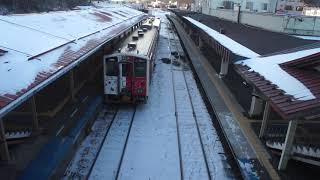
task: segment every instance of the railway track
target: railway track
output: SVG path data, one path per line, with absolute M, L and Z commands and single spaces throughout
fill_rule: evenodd
M 105 150 L 104 147 L 110 141 L 114 140 L 115 135 L 116 136 L 120 134 L 114 128 L 119 128 L 119 124 L 126 125 L 127 131 L 123 135 L 123 146 L 121 152 L 118 156 L 118 165 L 114 169 L 108 176 L 112 176 L 116 179 L 118 179 L 119 174 L 126 147 L 135 113 L 135 107 L 131 108 L 126 108 L 122 109 L 121 107 L 117 106 L 112 109 L 108 110 L 103 110 L 94 124 L 92 128 L 92 131 L 80 146 L 73 160 L 69 164 L 67 170 L 65 171 L 63 179 L 87 179 L 93 177 L 94 180 L 94 176 L 92 173 L 98 160 L 102 150 Z M 125 111 L 129 109 L 129 113 Z M 128 123 L 124 122 L 128 119 Z M 110 162 L 111 164 L 115 162 Z
M 207 110 L 201 105 L 200 101 L 204 104 L 199 92 L 195 91 L 196 84 L 189 65 L 180 59 L 181 56 L 184 52 L 180 44 L 177 36 L 174 32 L 170 33 L 174 28 L 170 27 L 164 34 L 168 33 L 166 38 L 170 42 L 167 50 L 167 43 L 163 52 L 164 57 L 168 54 L 172 59 L 174 55 L 179 64 L 163 65 L 169 73 L 166 73 L 167 77 L 160 83 L 171 79 L 171 83 L 166 85 L 172 89 L 170 103 L 173 105 L 168 108 L 168 114 L 175 113 L 171 115 L 172 128 L 174 128 L 173 134 L 169 138 L 165 137 L 166 141 L 161 143 L 168 144 L 166 140 L 177 138 L 172 145 L 167 147 L 165 151 L 149 150 L 144 152 L 151 152 L 158 155 L 156 159 L 146 160 L 142 152 L 138 156 L 135 149 L 143 148 L 141 149 L 150 148 L 150 139 L 158 140 L 157 135 L 167 136 L 169 131 L 163 131 L 157 127 L 147 126 L 149 131 L 142 134 L 147 137 L 141 139 L 136 124 L 145 117 L 140 117 L 144 111 L 139 110 L 136 117 L 136 107 L 128 106 L 119 107 L 110 120 L 108 127 L 104 132 L 103 137 L 100 137 L 100 145 L 96 148 L 94 156 L 90 161 L 85 173 L 83 173 L 83 169 L 79 169 L 81 176 L 69 176 L 64 179 L 122 179 L 130 177 L 140 179 L 144 177 L 151 179 L 155 177 L 166 177 L 163 172 L 167 173 L 169 177 L 176 177 L 173 179 L 215 179 L 222 179 L 218 177 L 231 177 L 225 170 L 228 163 L 224 163 L 223 150 L 216 150 L 216 144 L 222 144 L 215 132 L 207 130 L 213 128 L 210 116 L 202 116 Z M 152 169 L 159 168 L 159 173 L 156 169 L 155 173 L 145 165 L 155 162 L 165 162 L 169 164 Z M 156 122 L 158 114 L 153 114 L 151 109 L 147 117 L 154 120 L 149 122 Z M 169 175 L 168 167 L 172 164 L 172 159 L 176 162 L 172 168 L 175 172 Z M 88 159 L 80 157 L 79 162 L 80 166 Z M 165 23 L 164 28 L 169 27 L 170 23 Z M 174 156 L 166 156 L 173 151 Z M 144 172 L 144 169 L 149 169 L 151 172 Z M 138 145 L 134 142 L 139 138 Z M 139 163 L 130 163 L 138 160 Z M 170 54 L 170 52 L 177 52 L 178 54 L 174 53 Z M 133 126 L 134 119 L 137 119 Z M 149 121 L 142 121 L 147 124 Z M 173 96 L 174 102 L 171 101 Z M 202 113 L 201 109 L 205 109 Z M 158 108 L 160 106 L 153 106 Z M 142 125 L 140 121 L 139 125 Z M 165 160 L 167 158 L 171 160 Z
M 63 179 L 87 179 L 90 172 L 94 164 L 103 144 L 113 122 L 119 108 L 115 107 L 114 108 L 110 108 L 102 110 L 99 115 L 97 119 L 93 125 L 90 133 L 84 140 L 81 144 L 76 153 L 74 157 L 69 164 L 64 174 Z
M 119 109 L 112 122 L 108 131 L 106 134 L 105 139 L 99 150 L 99 152 L 96 156 L 94 163 L 90 169 L 88 175 L 89 179 L 118 179 L 120 174 L 120 170 L 122 165 L 123 158 L 125 154 L 127 145 L 135 115 L 136 107 L 131 107 L 127 106 Z
M 190 64 L 189 66 L 191 69 L 195 83 L 198 88 L 205 105 L 206 109 L 208 109 L 208 112 L 213 122 L 213 126 L 216 132 L 215 132 L 220 142 L 216 143 L 217 141 L 214 144 L 214 146 L 222 146 L 218 148 L 222 148 L 222 152 L 218 152 L 223 156 L 228 165 L 226 167 L 226 171 L 219 175 L 223 175 L 223 174 L 227 176 L 231 179 L 243 179 L 243 178 L 239 169 L 235 158 L 234 157 L 234 153 L 227 140 L 220 124 L 213 121 L 217 121 L 217 118 L 215 112 L 212 108 L 209 101 L 208 97 L 206 95 L 199 78 L 193 65 L 189 59 Z M 217 179 L 217 174 L 216 176 L 217 171 L 215 170 L 209 169 L 214 172 L 213 174 L 211 171 L 212 179 Z M 181 44 L 184 51 L 186 51 L 186 50 L 183 44 Z M 211 165 L 215 166 L 215 162 L 211 162 L 210 166 Z M 190 56 L 187 54 L 185 54 L 185 58 L 186 57 Z M 174 27 L 172 27 L 172 29 L 177 29 Z M 170 21 L 172 24 L 171 20 Z M 228 173 L 226 174 L 223 173 Z
M 185 85 L 187 93 L 187 97 L 191 107 L 192 115 L 196 129 L 197 136 L 199 139 L 200 144 L 201 148 L 201 152 L 205 163 L 205 169 L 208 179 L 211 180 L 212 178 L 207 159 L 208 159 L 206 153 L 204 149 L 204 144 L 201 137 L 199 125 L 194 106 L 193 101 L 191 97 L 190 91 L 185 75 L 185 71 L 183 68 L 186 68 L 184 67 L 180 70 L 182 72 L 183 82 Z M 185 179 L 184 172 L 182 157 L 181 147 L 180 130 L 178 117 L 177 106 L 177 101 L 176 97 L 177 97 L 175 76 L 174 70 L 175 71 L 179 70 L 172 67 L 172 74 L 173 90 L 175 106 L 176 121 L 177 127 L 177 134 L 179 151 L 180 165 L 181 175 L 181 179 Z M 172 59 L 172 54 L 179 58 L 177 60 L 179 65 L 182 65 L 183 63 L 180 58 L 180 57 L 185 56 L 180 54 L 180 52 L 184 52 L 183 51 L 181 47 L 180 49 L 176 42 L 179 42 L 179 40 L 174 34 L 174 32 L 170 32 L 169 34 L 168 32 L 170 51 L 175 53 L 171 53 L 171 58 L 169 59 Z M 172 26 L 170 29 L 173 30 Z M 174 43 L 171 42 L 173 41 Z

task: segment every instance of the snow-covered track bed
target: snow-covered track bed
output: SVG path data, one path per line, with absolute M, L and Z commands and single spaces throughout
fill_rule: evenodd
M 182 165 L 181 169 L 182 171 L 183 179 L 198 179 L 196 178 L 205 179 L 211 179 L 209 172 L 207 160 L 206 155 L 204 151 L 197 121 L 190 96 L 187 89 L 188 89 L 185 79 L 183 71 L 176 71 L 172 70 L 172 75 L 174 86 L 174 91 L 176 106 L 176 110 L 177 128 L 179 140 L 180 148 L 179 148 L 181 156 Z M 192 134 L 194 136 L 189 136 Z
M 119 109 L 115 117 L 108 133 L 106 137 L 104 142 L 92 169 L 91 170 L 89 175 L 89 179 L 118 179 L 119 173 L 124 155 L 125 153 L 127 144 L 131 129 L 135 114 L 136 108 L 132 106 L 123 107 Z
M 69 164 L 64 174 L 63 179 L 87 179 L 88 176 L 96 160 L 97 156 L 101 149 L 102 144 L 106 137 L 117 112 L 117 107 L 109 107 L 103 109 L 98 116 L 97 120 L 96 120 L 91 128 L 91 131 L 87 137 L 83 141 L 80 145 L 75 154 L 73 158 Z
M 186 56 L 183 54 L 178 54 L 170 53 L 178 59 L 175 60 L 179 62 L 180 67 L 176 67 L 172 66 L 172 77 L 174 85 L 177 125 L 179 134 L 184 134 L 178 127 L 185 126 L 190 130 L 186 134 L 194 133 L 194 138 L 198 137 L 198 143 L 199 145 L 192 144 L 201 148 L 201 153 L 197 150 L 199 158 L 197 158 L 198 162 L 203 165 L 205 162 L 205 168 L 207 175 L 207 179 L 231 179 L 235 178 L 231 174 L 231 168 L 227 161 L 221 142 L 217 133 L 212 123 L 211 119 L 196 83 L 195 78 L 186 59 L 179 59 Z M 171 52 L 184 53 L 178 37 L 174 32 L 169 33 L 170 41 L 170 48 Z M 195 179 L 201 176 L 201 179 L 205 179 L 204 175 L 194 174 L 190 173 L 187 177 L 182 176 L 187 179 Z M 181 106 L 182 113 L 181 113 L 183 121 L 179 122 L 179 106 Z M 182 166 L 185 164 L 190 164 L 190 162 L 181 162 Z M 180 147 L 183 143 L 179 135 Z M 188 139 L 187 141 L 194 143 L 197 141 Z M 182 167 L 182 170 L 189 172 L 189 170 Z M 202 152 L 203 162 L 200 160 Z M 204 171 L 202 166 L 202 170 L 198 169 L 199 172 Z M 201 165 L 196 167 L 201 168 Z M 195 153 L 188 153 L 195 155 Z M 194 123 L 190 120 L 193 119 Z M 180 154 L 184 154 L 181 151 Z M 225 169 L 222 172 L 221 169 Z M 194 178 L 191 176 L 195 175 Z M 173 27 L 169 29 L 174 29 Z M 188 160 L 190 160 L 187 155 Z

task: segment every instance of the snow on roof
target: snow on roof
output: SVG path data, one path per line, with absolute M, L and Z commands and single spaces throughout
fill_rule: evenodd
M 315 99 L 315 97 L 309 89 L 300 82 L 300 81 L 289 74 L 283 69 L 279 66 L 284 63 L 305 57 L 315 54 L 320 52 L 320 48 L 314 48 L 316 49 L 311 49 L 299 51 L 291 53 L 274 55 L 265 57 L 258 57 L 250 59 L 237 62 L 236 64 L 240 64 L 248 66 L 250 70 L 258 73 L 264 77 L 265 79 L 278 86 L 278 88 L 282 90 L 288 94 L 293 96 L 297 100 L 308 100 Z
M 310 40 L 315 40 L 320 41 L 320 36 L 302 36 L 297 35 L 293 36 L 301 39 Z
M 189 17 L 184 16 L 185 20 L 186 19 L 204 31 L 214 39 L 220 43 L 222 45 L 227 48 L 234 53 L 243 57 L 252 58 L 260 56 L 260 55 L 246 47 L 237 42 L 230 38 L 214 30 L 198 21 L 195 20 Z
M 155 18 L 153 24 L 153 26 L 159 27 L 161 22 L 161 19 L 159 18 Z
M 0 16 L 0 49 L 6 51 L 0 58 L 0 116 L 2 113 L 2 108 L 45 80 L 50 76 L 56 73 L 60 70 L 102 44 L 107 40 L 137 23 L 144 17 L 144 13 L 123 6 L 101 7 L 96 7 L 90 6 L 84 8 L 80 7 L 80 10 L 64 11 L 44 13 Z
M 102 8 L 94 8 L 93 7 L 80 10 L 52 12 L 48 13 L 26 14 L 18 15 L 0 16 L 0 40 L 1 38 L 0 46 L 14 49 L 31 55 L 35 55 L 63 44 L 80 38 L 109 27 L 114 24 L 119 23 L 128 18 L 142 13 L 141 12 L 135 11 L 128 11 L 129 8 L 124 7 Z M 119 15 L 121 10 L 130 12 L 129 16 Z M 21 37 L 24 34 L 29 35 Z M 32 43 L 23 43 L 25 42 L 34 42 Z

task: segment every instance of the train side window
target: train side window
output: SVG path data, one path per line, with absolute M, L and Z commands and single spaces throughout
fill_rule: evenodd
M 146 62 L 135 62 L 135 68 L 134 66 L 135 71 L 133 72 L 135 72 L 135 76 L 138 77 L 145 77 L 146 75 L 146 69 L 147 71 L 146 66 Z
M 106 68 L 107 70 L 106 75 L 109 76 L 118 76 L 118 67 L 119 69 L 118 64 L 116 60 L 117 59 L 108 59 L 107 62 Z

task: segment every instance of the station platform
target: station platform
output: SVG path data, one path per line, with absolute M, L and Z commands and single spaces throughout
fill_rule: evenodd
M 90 123 L 95 119 L 97 112 L 99 112 L 101 108 L 103 98 L 100 96 L 96 96 L 90 101 L 87 107 L 84 111 L 81 116 L 76 119 L 76 124 L 67 132 L 63 132 L 52 137 L 41 149 L 37 156 L 33 159 L 22 173 L 17 179 L 55 179 L 64 169 L 65 163 L 69 161 L 70 156 L 72 156 L 73 152 L 79 143 L 84 137 L 86 133 L 86 127 L 90 126 Z
M 219 76 L 189 36 L 185 31 L 181 24 L 177 21 L 176 17 L 173 13 L 169 18 L 176 28 L 178 34 L 191 61 L 205 93 L 211 106 L 214 111 L 220 126 L 237 163 L 243 178 L 246 179 L 280 179 L 280 178 L 277 172 L 273 167 L 270 161 L 270 156 L 250 127 L 249 123 L 246 122 L 246 117 L 242 114 L 240 106 L 232 96 L 232 95 Z

